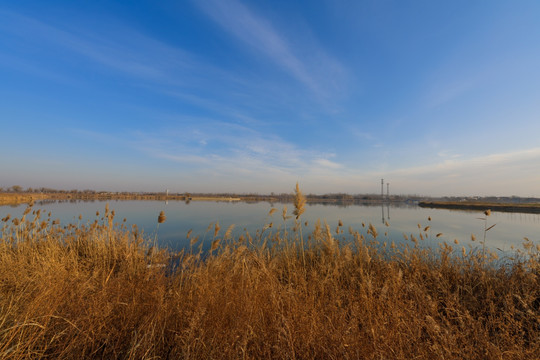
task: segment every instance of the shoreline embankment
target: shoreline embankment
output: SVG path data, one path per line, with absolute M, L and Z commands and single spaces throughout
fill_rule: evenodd
M 421 207 L 428 208 L 453 209 L 458 210 L 474 210 L 483 211 L 489 209 L 493 211 L 506 212 L 535 213 L 540 213 L 540 204 L 537 203 L 527 204 L 499 203 L 487 203 L 465 202 L 454 202 L 432 201 L 424 201 L 417 204 Z

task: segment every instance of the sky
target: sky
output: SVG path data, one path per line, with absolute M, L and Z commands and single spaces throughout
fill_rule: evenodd
M 270 193 L 292 192 L 297 181 L 305 193 L 379 193 L 381 177 L 390 184 L 391 194 L 533 196 L 540 197 L 540 1 L 494 1 L 286 0 L 258 1 L 233 0 L 137 1 L 19 1 L 0 1 L 0 186 L 46 187 L 81 190 Z

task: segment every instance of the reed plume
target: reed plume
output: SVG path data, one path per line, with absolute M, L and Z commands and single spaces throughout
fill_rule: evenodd
M 377 229 L 375 227 L 372 223 L 369 223 L 368 232 L 368 233 L 372 235 L 374 239 L 376 239 L 378 235 Z
M 295 216 L 296 214 L 296 219 L 300 219 L 299 218 L 305 211 L 305 207 L 306 199 L 305 197 L 299 188 L 299 185 L 297 181 L 295 189 L 294 204 L 295 209 L 293 213 Z
M 235 226 L 234 224 L 231 224 L 227 229 L 224 236 L 224 239 L 228 239 L 232 237 L 231 236 L 233 230 Z
M 217 236 L 221 228 L 218 221 L 217 223 L 216 221 L 214 229 L 214 239 Z
M 289 217 L 287 215 L 287 206 L 283 206 L 282 213 L 283 222 L 284 221 L 286 221 Z
M 164 211 L 161 211 L 158 217 L 158 224 L 164 223 L 166 220 L 166 216 Z

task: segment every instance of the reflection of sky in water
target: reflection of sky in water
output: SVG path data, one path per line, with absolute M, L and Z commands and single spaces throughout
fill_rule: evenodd
M 252 236 L 266 224 L 274 222 L 273 231 L 284 227 L 282 216 L 283 204 L 275 204 L 277 210 L 272 216 L 268 215 L 271 205 L 266 202 L 253 203 L 233 202 L 194 202 L 188 203 L 172 201 L 167 203 L 160 201 L 109 201 L 110 209 L 116 212 L 116 222 L 120 222 L 126 217 L 128 225 L 136 224 L 151 238 L 157 234 L 161 245 L 179 249 L 187 245 L 186 233 L 193 228 L 193 236 L 204 238 L 207 245 L 213 239 L 214 227 L 205 233 L 210 224 L 218 220 L 221 228 L 219 235 L 223 236 L 229 225 L 235 224 L 233 235 L 237 236 L 247 230 Z M 483 237 L 484 221 L 476 218 L 485 216 L 479 211 L 460 211 L 440 209 L 426 209 L 413 206 L 409 207 L 351 205 L 346 207 L 333 205 L 308 204 L 302 218 L 302 223 L 307 220 L 309 225 L 302 230 L 306 239 L 317 219 L 326 220 L 334 236 L 339 219 L 343 222 L 344 234 L 337 237 L 347 236 L 349 226 L 365 235 L 367 225 L 373 222 L 379 233 L 378 240 L 399 243 L 404 242 L 403 234 L 414 234 L 424 246 L 433 246 L 444 240 L 452 245 L 455 238 L 462 245 L 478 245 Z M 488 225 L 497 224 L 487 234 L 487 246 L 504 250 L 510 250 L 510 246 L 520 247 L 525 236 L 536 243 L 540 243 L 540 214 L 503 213 L 493 212 L 488 219 Z M 95 202 L 66 202 L 40 205 L 36 204 L 35 208 L 41 208 L 47 212 L 52 212 L 51 219 L 59 218 L 62 224 L 77 223 L 79 214 L 83 216 L 82 224 L 96 220 L 96 210 L 102 217 L 105 207 L 105 202 Z M 0 206 L 0 219 L 9 213 L 13 216 L 20 216 L 26 207 L 26 204 L 15 207 Z M 418 224 L 432 227 L 428 232 L 430 239 L 420 241 Z M 157 227 L 157 216 L 161 210 L 165 211 L 168 220 Z M 285 222 L 288 229 L 293 227 L 294 217 Z M 294 208 L 292 204 L 286 204 L 290 216 Z M 471 233 L 476 236 L 477 242 L 471 242 Z M 434 237 L 439 233 L 444 233 L 439 239 Z M 388 221 L 389 227 L 384 226 L 384 221 Z M 362 222 L 366 223 L 366 228 L 362 228 Z

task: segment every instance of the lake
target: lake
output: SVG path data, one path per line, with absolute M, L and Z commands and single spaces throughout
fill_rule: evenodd
M 237 236 L 248 231 L 252 236 L 266 224 L 273 223 L 272 232 L 286 228 L 290 230 L 294 225 L 294 217 L 284 222 L 282 216 L 283 206 L 288 208 L 287 214 L 291 216 L 294 209 L 292 204 L 260 202 L 255 203 L 195 201 L 188 204 L 180 201 L 113 201 L 108 201 L 111 210 L 115 210 L 116 215 L 115 222 L 121 222 L 125 218 L 128 225 L 136 224 L 149 238 L 157 237 L 159 244 L 175 250 L 188 246 L 189 242 L 185 237 L 189 230 L 193 230 L 192 236 L 200 236 L 208 246 L 214 234 L 213 224 L 219 221 L 221 237 L 230 225 L 235 224 L 233 235 Z M 401 243 L 405 241 L 403 234 L 419 236 L 418 223 L 422 227 L 431 226 L 427 233 L 430 237 L 420 243 L 424 246 L 438 246 L 438 242 L 445 241 L 452 244 L 456 238 L 459 242 L 460 246 L 478 246 L 483 237 L 484 221 L 477 218 L 484 217 L 484 212 L 421 208 L 415 205 L 397 204 L 362 205 L 318 204 L 307 203 L 305 212 L 301 218 L 303 224 L 306 220 L 309 224 L 303 228 L 304 239 L 312 230 L 316 219 L 326 220 L 334 234 L 339 221 L 343 222 L 344 233 L 337 238 L 347 237 L 349 226 L 365 235 L 367 229 L 362 227 L 362 222 L 367 226 L 371 223 L 377 227 L 380 242 L 389 242 Z M 486 245 L 494 250 L 502 252 L 511 250 L 512 246 L 520 249 L 525 236 L 536 243 L 540 243 L 540 214 L 493 212 L 487 219 L 487 226 L 497 225 L 487 232 Z M 102 216 L 107 202 L 97 201 L 59 201 L 47 203 L 38 201 L 34 207 L 51 213 L 51 219 L 60 219 L 61 224 L 94 222 L 98 210 Z M 16 206 L 0 206 L 0 219 L 9 214 L 20 217 L 27 205 L 23 204 Z M 164 210 L 168 219 L 158 227 L 157 221 L 158 213 Z M 269 212 L 273 206 L 278 210 L 270 217 Z M 471 242 L 471 233 L 476 236 L 477 241 Z M 438 233 L 444 234 L 437 238 Z M 82 220 L 77 219 L 82 214 Z

